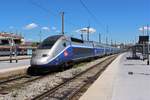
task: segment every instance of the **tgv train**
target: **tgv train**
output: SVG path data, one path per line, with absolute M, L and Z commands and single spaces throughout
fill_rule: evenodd
M 31 67 L 29 68 L 40 69 L 53 70 L 64 67 L 65 66 L 72 64 L 72 63 L 87 59 L 98 57 L 100 57 L 106 55 L 117 53 L 120 51 L 118 50 L 120 49 L 109 46 L 103 45 L 97 42 L 89 41 L 84 41 L 76 38 L 70 37 L 63 35 L 55 35 L 47 38 L 41 43 L 37 49 L 33 54 L 31 60 Z

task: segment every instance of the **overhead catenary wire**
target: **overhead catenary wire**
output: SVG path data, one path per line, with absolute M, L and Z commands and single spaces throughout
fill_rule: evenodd
M 58 18 L 59 20 L 60 18 L 60 12 L 59 14 L 54 12 L 53 11 L 48 9 L 44 7 L 40 4 L 36 2 L 33 0 L 29 0 L 29 1 L 32 5 L 37 7 L 46 12 L 47 13 L 52 13 L 50 14 Z M 78 29 L 81 28 L 80 26 L 75 24 L 71 22 L 66 19 L 65 18 L 65 23 L 66 23 Z M 63 12 L 63 11 L 62 10 L 62 12 Z
M 30 3 L 34 6 L 39 8 L 47 13 L 47 12 L 50 13 L 56 17 L 59 17 L 59 15 L 55 13 L 51 10 L 48 9 L 44 7 L 40 4 L 36 2 L 33 0 L 29 0 Z
M 47 13 L 52 15 L 53 16 L 54 16 L 58 19 L 60 19 L 60 12 L 58 13 L 51 10 L 45 7 L 38 2 L 37 2 L 34 0 L 29 0 L 30 4 L 31 4 L 36 7 L 37 7 Z M 89 13 L 91 16 L 99 26 L 102 26 L 100 28 L 104 29 L 105 30 L 106 30 L 105 27 L 103 27 L 102 23 L 98 20 L 94 14 L 90 11 L 90 8 L 89 10 L 88 8 L 84 3 L 82 0 L 79 0 L 82 2 L 82 6 L 83 4 L 85 8 L 87 8 Z M 70 25 L 71 26 L 72 26 L 74 31 L 72 31 L 70 35 L 72 36 L 73 34 L 72 33 L 76 32 L 76 30 L 82 29 L 80 28 L 84 25 L 78 25 L 71 22 L 66 19 L 68 18 L 65 18 L 65 23 Z M 63 12 L 62 10 L 61 12 Z M 66 34 L 66 31 L 65 32 Z
M 85 3 L 85 2 L 82 1 L 84 0 L 79 0 L 81 4 L 89 14 L 94 20 L 97 24 L 101 26 L 101 28 L 105 30 L 105 26 L 104 28 L 105 25 L 104 25 L 99 21 L 95 15 L 95 14 L 92 13 L 92 12 Z
M 91 10 L 90 8 L 89 10 L 89 7 L 87 5 L 84 1 L 85 0 L 79 0 L 81 4 L 87 12 L 92 18 L 95 22 L 96 24 L 100 26 L 101 29 L 105 32 L 106 32 L 107 42 L 106 44 L 108 44 L 108 36 L 107 36 L 109 33 L 108 29 L 108 25 L 102 23 Z

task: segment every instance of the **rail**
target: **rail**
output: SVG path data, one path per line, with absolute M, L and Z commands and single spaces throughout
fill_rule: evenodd
M 91 82 L 91 80 L 93 80 L 97 79 L 97 78 L 105 69 L 117 56 L 118 55 L 113 55 L 115 56 L 111 56 L 107 58 L 99 63 L 91 67 L 84 71 L 69 79 L 67 79 L 62 83 L 58 85 L 43 93 L 39 95 L 34 97 L 32 100 L 43 100 L 44 98 L 48 98 L 48 99 L 52 98 L 56 98 L 68 100 L 72 99 L 76 94 L 78 94 L 81 89 L 85 86 Z M 93 74 L 95 75 L 91 74 L 89 81 L 88 79 L 87 81 L 87 77 L 89 73 L 95 73 Z M 72 88 L 76 83 L 77 87 L 81 87 L 77 89 L 78 88 Z M 80 84 L 82 79 L 83 84 L 82 82 L 82 86 L 78 85 L 79 82 Z M 68 88 L 69 84 L 71 90 L 67 90 L 69 87 Z M 84 74 L 86 77 L 85 79 L 83 76 Z M 73 82 L 74 82 L 77 81 L 74 85 Z M 61 95 L 63 95 L 62 97 L 58 97 Z M 67 94 L 62 94 L 62 93 L 66 93 Z M 71 86 L 70 84 L 71 84 L 72 84 Z

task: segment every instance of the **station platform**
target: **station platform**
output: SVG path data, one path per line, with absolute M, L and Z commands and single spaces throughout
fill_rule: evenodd
M 13 62 L 11 63 L 8 61 L 0 61 L 0 79 L 6 77 L 8 77 L 12 75 L 18 74 L 25 73 L 27 69 L 30 65 L 30 59 L 26 59 L 22 60 L 19 60 L 17 64 L 15 60 L 11 61 Z
M 108 67 L 98 79 L 94 82 L 80 99 L 81 100 L 150 100 L 150 65 L 147 65 L 146 61 L 140 60 L 127 60 L 126 57 L 127 57 L 131 54 L 129 53 L 124 53 L 120 55 L 108 66 Z

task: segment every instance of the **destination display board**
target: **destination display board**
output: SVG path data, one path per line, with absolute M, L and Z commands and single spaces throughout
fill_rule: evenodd
M 143 44 L 148 42 L 149 40 L 149 36 L 139 36 L 139 44 Z

